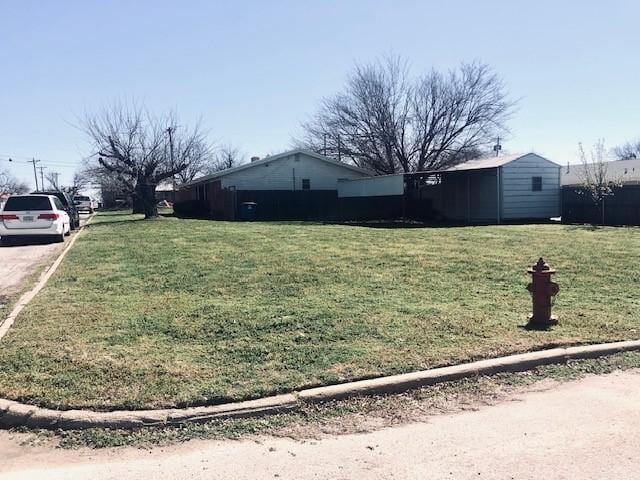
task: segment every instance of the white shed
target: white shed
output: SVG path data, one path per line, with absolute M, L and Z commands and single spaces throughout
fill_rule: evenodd
M 560 186 L 560 165 L 534 153 L 527 153 L 475 159 L 437 172 L 441 179 L 440 205 L 433 205 L 449 219 L 471 222 L 549 219 L 560 216 L 561 203 Z
M 458 222 L 475 223 L 548 219 L 560 216 L 560 166 L 534 153 L 505 155 L 476 159 L 445 169 L 424 172 L 408 173 L 338 182 L 338 195 L 344 207 L 356 205 L 359 213 L 364 211 L 369 218 L 382 218 L 393 214 L 424 219 L 442 218 Z

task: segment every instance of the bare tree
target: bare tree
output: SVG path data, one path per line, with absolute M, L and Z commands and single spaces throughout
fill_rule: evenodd
M 624 160 L 635 159 L 640 158 L 640 140 L 634 140 L 636 141 L 631 141 L 619 146 L 614 148 L 613 151 L 614 155 L 617 160 Z
M 61 191 L 62 189 L 59 183 L 59 177 L 58 179 L 59 174 L 56 172 L 50 172 L 45 175 L 45 179 L 49 182 L 49 184 L 53 189 L 57 191 Z
M 110 177 L 113 182 L 131 189 L 134 197 L 139 201 L 146 218 L 157 217 L 157 209 L 155 191 L 158 184 L 179 174 L 187 168 L 193 159 L 193 152 L 206 144 L 203 133 L 198 125 L 191 129 L 179 125 L 176 113 L 170 112 L 156 117 L 142 107 L 132 104 L 116 103 L 94 115 L 86 115 L 83 123 L 85 131 L 93 144 L 94 172 L 97 176 Z
M 599 140 L 587 155 L 582 144 L 578 146 L 582 167 L 580 177 L 581 187 L 577 192 L 588 196 L 591 200 L 601 211 L 601 218 L 603 225 L 605 222 L 605 213 L 604 204 L 606 198 L 615 194 L 615 189 L 622 186 L 622 182 L 619 178 L 615 178 L 608 173 L 608 165 L 606 149 L 603 140 Z
M 29 187 L 27 183 L 19 180 L 11 174 L 8 170 L 4 169 L 0 169 L 0 193 L 20 194 L 25 193 L 29 191 Z
M 486 65 L 478 63 L 464 64 L 445 74 L 434 70 L 417 78 L 411 78 L 406 64 L 399 58 L 388 58 L 369 65 L 356 66 L 343 92 L 323 100 L 320 109 L 311 120 L 302 125 L 306 135 L 298 144 L 341 160 L 349 160 L 357 165 L 382 174 L 399 172 L 422 171 L 445 166 L 464 156 L 464 152 L 472 152 L 489 145 L 497 135 L 506 131 L 505 125 L 513 110 L 514 103 L 508 100 L 506 90 L 500 78 Z
M 174 150 L 175 161 L 180 161 L 187 166 L 185 169 L 179 172 L 176 176 L 180 183 L 188 183 L 196 178 L 209 172 L 213 163 L 213 156 L 210 146 L 203 142 L 185 142 L 186 138 L 178 138 L 175 143 Z
M 84 189 L 88 187 L 91 183 L 91 177 L 83 169 L 81 171 L 74 173 L 72 184 L 66 188 L 66 191 L 74 196 L 78 194 Z
M 232 168 L 239 165 L 243 162 L 243 157 L 239 149 L 229 144 L 226 144 L 218 148 L 214 158 L 214 162 L 210 165 L 210 172 L 216 172 Z

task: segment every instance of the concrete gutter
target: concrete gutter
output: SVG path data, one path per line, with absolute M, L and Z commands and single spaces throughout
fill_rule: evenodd
M 90 222 L 93 216 L 91 216 L 71 239 L 67 245 L 49 269 L 44 272 L 34 287 L 29 291 L 23 294 L 7 317 L 3 320 L 0 320 L 0 340 L 6 335 L 13 324 L 17 316 L 40 291 L 46 284 L 50 278 L 55 272 L 68 252 L 73 246 L 84 229 L 86 225 Z
M 8 400 L 0 399 L 0 427 L 10 427 L 25 426 L 33 428 L 54 429 L 120 428 L 127 429 L 149 426 L 161 426 L 228 418 L 252 417 L 297 410 L 305 403 L 313 403 L 364 395 L 395 393 L 448 381 L 503 372 L 515 372 L 528 370 L 543 365 L 566 362 L 572 359 L 586 359 L 628 351 L 640 350 L 640 340 L 546 350 L 521 354 L 416 372 L 303 390 L 298 392 L 254 400 L 217 405 L 176 409 L 101 412 L 85 410 L 52 410 Z

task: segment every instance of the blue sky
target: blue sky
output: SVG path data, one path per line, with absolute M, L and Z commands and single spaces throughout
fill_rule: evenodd
M 431 68 L 448 69 L 463 61 L 479 60 L 491 64 L 504 79 L 513 97 L 520 99 L 518 110 L 510 124 L 511 136 L 503 147 L 510 152 L 534 150 L 559 163 L 576 162 L 577 142 L 590 144 L 603 137 L 609 147 L 640 136 L 640 67 L 638 23 L 640 2 L 630 1 L 380 1 L 127 1 L 34 1 L 0 0 L 0 164 L 30 182 L 34 176 L 26 158 L 41 158 L 46 169 L 61 172 L 63 183 L 69 181 L 79 160 L 90 152 L 83 133 L 73 126 L 79 117 L 116 99 L 136 98 L 153 110 L 176 109 L 185 123 L 201 118 L 213 142 L 234 143 L 248 156 L 275 153 L 289 148 L 301 122 L 315 110 L 321 98 L 339 90 L 354 62 L 368 62 L 390 52 L 405 56 L 415 74 Z M 21 162 L 1 161 L 9 154 Z

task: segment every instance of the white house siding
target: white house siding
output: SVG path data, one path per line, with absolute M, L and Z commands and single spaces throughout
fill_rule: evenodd
M 404 194 L 404 174 L 398 174 L 396 175 L 389 175 L 341 181 L 338 182 L 338 197 L 344 198 L 349 197 L 388 196 L 399 196 Z
M 502 218 L 506 220 L 515 219 L 545 219 L 560 216 L 560 166 L 553 163 L 535 154 L 527 154 L 514 161 L 502 166 L 500 180 L 502 188 Z M 532 177 L 542 177 L 542 191 L 532 191 Z
M 338 179 L 353 179 L 368 176 L 366 174 L 312 157 L 300 152 L 292 155 L 226 175 L 220 178 L 222 188 L 235 187 L 236 190 L 297 190 L 303 190 L 303 179 L 310 179 L 310 190 L 338 190 Z

